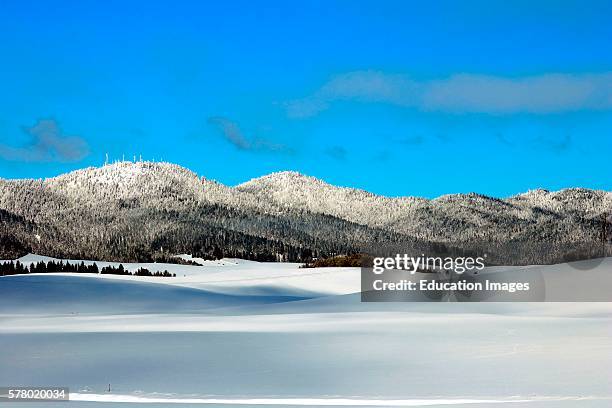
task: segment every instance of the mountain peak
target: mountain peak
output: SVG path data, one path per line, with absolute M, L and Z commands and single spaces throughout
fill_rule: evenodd
M 105 184 L 111 183 L 135 181 L 142 178 L 154 178 L 166 174 L 173 174 L 191 177 L 197 177 L 197 175 L 191 171 L 178 165 L 166 162 L 161 162 L 139 161 L 134 162 L 128 161 L 120 161 L 97 167 L 90 167 L 78 170 L 45 180 L 48 182 L 55 182 L 67 179 L 77 180 L 82 179 L 87 179 L 93 182 Z
M 139 197 L 153 197 L 170 194 L 190 196 L 201 194 L 204 189 L 203 186 L 207 186 L 211 183 L 200 179 L 195 173 L 181 166 L 165 162 L 156 162 L 138 161 L 134 162 L 120 161 L 98 167 L 91 167 L 79 170 L 44 180 L 43 185 L 59 193 L 70 197 L 74 200 L 80 202 L 86 200 L 89 194 L 99 199 L 105 198 L 109 200 Z
M 286 183 L 290 183 L 292 184 L 299 183 L 322 184 L 327 184 L 322 181 L 314 177 L 305 175 L 296 171 L 279 171 L 249 180 L 236 186 L 236 189 L 241 190 L 250 190 L 261 186 L 282 185 Z

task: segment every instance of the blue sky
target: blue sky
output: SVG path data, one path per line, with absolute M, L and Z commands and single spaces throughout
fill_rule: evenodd
M 399 2 L 378 1 L 231 2 L 174 1 L 170 2 L 67 2 L 3 1 L 0 16 L 0 178 L 45 177 L 104 162 L 106 152 L 113 159 L 140 157 L 175 162 L 202 175 L 231 185 L 275 171 L 296 170 L 336 184 L 362 188 L 380 194 L 434 197 L 442 194 L 473 191 L 503 197 L 535 188 L 557 189 L 576 186 L 612 190 L 612 110 L 612 5 L 609 1 L 501 2 L 475 1 Z

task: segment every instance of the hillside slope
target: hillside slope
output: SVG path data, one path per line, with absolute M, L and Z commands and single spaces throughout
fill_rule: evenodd
M 31 252 L 63 257 L 134 261 L 162 260 L 177 253 L 190 253 L 201 256 L 228 256 L 260 260 L 302 261 L 312 257 L 351 252 L 421 252 L 442 254 L 487 253 L 492 263 L 547 263 L 583 257 L 601 256 L 611 249 L 602 240 L 610 226 L 606 219 L 612 211 L 612 192 L 572 189 L 555 192 L 537 190 L 505 199 L 498 199 L 476 194 L 447 195 L 432 200 L 410 197 L 390 198 L 354 189 L 333 186 L 315 178 L 292 172 L 275 173 L 232 187 L 209 180 L 175 164 L 143 162 L 120 162 L 97 168 L 88 168 L 45 180 L 0 180 L 0 256 L 11 257 Z

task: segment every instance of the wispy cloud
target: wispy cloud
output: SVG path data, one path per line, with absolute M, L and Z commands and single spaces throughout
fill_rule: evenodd
M 605 110 L 612 109 L 612 73 L 588 74 L 546 74 L 516 78 L 469 74 L 460 74 L 441 79 L 429 80 L 415 80 L 406 75 L 385 73 L 376 71 L 357 71 L 336 76 L 322 86 L 310 96 L 285 103 L 288 115 L 296 118 L 313 116 L 329 108 L 334 101 L 352 101 L 368 103 L 385 103 L 410 108 L 432 111 L 503 114 L 520 113 L 544 114 L 584 110 Z
M 290 148 L 284 145 L 275 143 L 263 138 L 249 138 L 243 134 L 239 126 L 236 122 L 224 117 L 217 116 L 208 118 L 208 123 L 218 128 L 225 139 L 240 150 L 249 151 L 265 151 L 289 153 L 293 152 Z
M 67 162 L 78 161 L 89 155 L 89 148 L 85 140 L 77 136 L 70 136 L 64 135 L 56 121 L 52 119 L 44 119 L 38 121 L 33 127 L 23 127 L 23 131 L 30 137 L 30 141 L 24 146 L 18 147 L 11 146 L 4 144 L 0 144 L 0 158 L 13 161 L 38 162 Z
M 329 148 L 325 150 L 325 154 L 337 160 L 345 160 L 347 157 L 348 152 L 347 151 L 344 147 L 336 145 Z
M 208 119 L 208 123 L 217 127 L 218 127 L 225 139 L 239 149 L 244 150 L 250 150 L 252 147 L 251 143 L 245 138 L 240 129 L 236 123 L 226 118 L 222 117 L 211 117 Z

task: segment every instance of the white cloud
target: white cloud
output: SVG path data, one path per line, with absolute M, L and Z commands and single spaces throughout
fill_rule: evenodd
M 63 162 L 76 161 L 80 160 L 89 154 L 89 148 L 85 140 L 79 137 L 64 135 L 56 121 L 51 119 L 39 120 L 33 127 L 24 127 L 24 132 L 30 136 L 31 140 L 26 146 L 18 147 L 0 144 L 0 158 L 7 160 L 34 162 L 47 162 L 56 161 Z
M 251 143 L 246 139 L 239 128 L 238 124 L 226 118 L 222 117 L 212 117 L 208 119 L 208 123 L 217 126 L 221 131 L 223 136 L 232 144 L 239 149 L 244 150 L 250 150 L 252 147 Z
M 588 74 L 545 74 L 534 76 L 513 78 L 471 74 L 460 74 L 441 79 L 417 81 L 406 75 L 385 73 L 376 71 L 357 71 L 340 75 L 333 78 L 308 97 L 288 102 L 285 106 L 290 117 L 305 117 L 312 116 L 328 108 L 335 101 L 353 101 L 367 103 L 386 103 L 399 106 L 430 111 L 503 114 L 520 113 L 555 113 L 582 110 L 603 110 L 612 109 L 612 73 Z
M 246 151 L 255 151 L 260 152 L 265 151 L 285 153 L 293 153 L 293 150 L 286 146 L 281 144 L 274 143 L 266 139 L 260 138 L 248 138 L 244 135 L 239 126 L 236 122 L 224 117 L 216 116 L 208 119 L 208 124 L 215 126 L 220 130 L 223 137 L 238 149 Z

